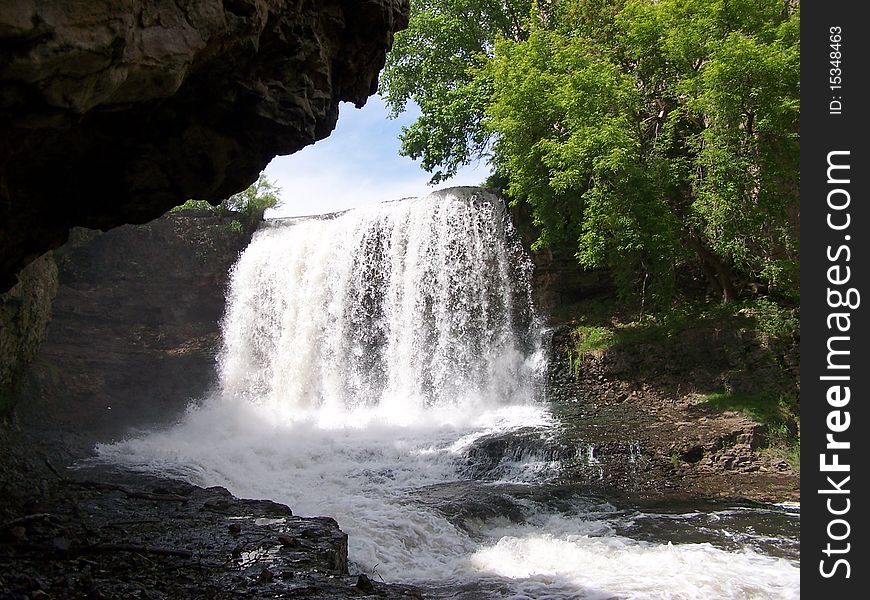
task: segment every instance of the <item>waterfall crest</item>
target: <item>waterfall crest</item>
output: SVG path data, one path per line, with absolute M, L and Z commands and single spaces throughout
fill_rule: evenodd
M 465 405 L 490 406 L 532 399 L 540 371 L 538 326 L 530 300 L 530 263 L 516 237 L 500 197 L 475 187 L 439 191 L 425 198 L 385 203 L 324 218 L 297 219 L 262 229 L 241 256 L 232 273 L 223 328 L 224 346 L 218 364 L 224 394 L 294 410 L 347 409 L 376 406 L 398 410 Z

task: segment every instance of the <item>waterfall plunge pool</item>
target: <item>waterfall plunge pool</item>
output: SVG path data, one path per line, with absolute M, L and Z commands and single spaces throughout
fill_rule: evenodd
M 176 426 L 97 448 L 100 459 L 135 470 L 183 478 L 200 485 L 222 485 L 238 496 L 271 499 L 290 505 L 297 515 L 332 515 L 348 535 L 351 569 L 388 581 L 415 583 L 442 598 L 676 599 L 691 598 L 799 598 L 799 512 L 785 507 L 683 506 L 653 512 L 593 497 L 560 476 L 565 457 L 555 440 L 566 427 L 543 400 L 542 377 L 545 362 L 540 323 L 530 302 L 530 268 L 499 199 L 480 190 L 462 190 L 351 211 L 333 218 L 304 220 L 259 231 L 233 270 L 223 326 L 224 346 L 218 361 L 220 391 L 193 405 Z

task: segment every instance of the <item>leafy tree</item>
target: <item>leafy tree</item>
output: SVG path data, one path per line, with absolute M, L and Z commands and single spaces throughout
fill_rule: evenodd
M 281 190 L 263 174 L 261 173 L 256 182 L 244 190 L 231 196 L 221 204 L 227 210 L 240 212 L 246 215 L 250 221 L 258 221 L 262 219 L 265 211 L 280 204 L 279 194 Z
M 452 176 L 459 167 L 479 158 L 486 152 L 492 132 L 484 126 L 485 112 L 492 93 L 491 77 L 483 70 L 493 54 L 495 39 L 500 38 L 522 40 L 528 35 L 528 21 L 533 0 L 418 0 L 412 3 L 409 27 L 398 33 L 381 78 L 382 93 L 394 117 L 404 111 L 410 100 L 420 106 L 421 116 L 401 134 L 402 154 L 421 160 L 423 168 L 433 173 L 432 182 L 437 183 Z
M 450 12 L 460 4 L 491 12 L 507 3 L 475 2 L 425 2 L 412 17 L 412 35 L 428 32 L 414 44 L 396 47 L 389 64 L 416 66 L 404 75 L 409 85 L 395 87 L 397 77 L 385 81 L 394 98 L 423 98 L 421 118 L 405 133 L 404 152 L 424 158 L 423 167 L 436 171 L 436 179 L 491 148 L 493 166 L 513 199 L 530 203 L 541 234 L 538 244 L 573 247 L 581 264 L 612 267 L 624 289 L 652 289 L 667 296 L 678 267 L 693 256 L 724 300 L 735 299 L 737 279 L 754 278 L 786 293 L 796 293 L 799 81 L 799 8 L 781 0 L 567 0 L 535 3 L 509 34 L 497 27 L 486 27 L 487 37 L 463 70 L 451 47 L 461 47 L 463 20 Z M 481 95 L 460 102 L 456 93 L 471 94 L 472 86 Z M 438 98 L 435 112 L 425 102 L 430 95 Z M 439 68 L 440 55 L 453 57 Z M 461 113 L 460 119 L 438 119 Z
M 592 41 L 538 28 L 523 44 L 501 42 L 491 67 L 496 92 L 489 110 L 489 126 L 499 133 L 494 149 L 496 166 L 508 174 L 508 193 L 530 203 L 542 234 L 537 245 L 571 244 L 576 250 L 579 261 L 588 266 L 611 266 L 626 288 L 639 270 L 651 271 L 679 250 L 673 231 L 676 226 L 650 170 L 660 166 L 646 160 L 641 132 L 634 116 L 642 108 L 642 99 L 631 78 L 622 73 L 618 66 L 597 55 Z
M 681 239 L 697 256 L 704 271 L 727 300 L 736 295 L 733 284 L 735 271 L 764 280 L 786 292 L 797 291 L 797 222 L 799 79 L 799 11 L 778 0 L 664 0 L 656 2 L 633 0 L 617 16 L 616 50 L 624 68 L 644 97 L 645 110 L 638 115 L 642 122 L 655 123 L 645 131 L 649 157 L 664 165 L 667 178 L 664 183 L 671 212 L 682 222 Z
M 261 172 L 257 181 L 246 189 L 225 199 L 219 205 L 214 206 L 203 200 L 189 200 L 183 204 L 173 209 L 173 211 L 196 210 L 214 210 L 222 214 L 230 212 L 242 213 L 248 222 L 253 223 L 262 220 L 264 214 L 267 209 L 277 207 L 280 203 L 279 193 L 280 189 Z

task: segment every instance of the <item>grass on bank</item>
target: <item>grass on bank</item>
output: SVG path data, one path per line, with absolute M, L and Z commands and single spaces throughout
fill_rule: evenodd
M 612 300 L 591 299 L 564 309 L 563 320 L 572 324 L 573 347 L 569 351 L 570 366 L 575 375 L 579 374 L 584 358 L 587 354 L 604 352 L 611 349 L 661 343 L 692 328 L 712 325 L 733 330 L 752 330 L 764 345 L 771 347 L 781 343 L 790 344 L 799 328 L 799 309 L 781 305 L 765 298 L 755 298 L 741 303 L 680 303 L 667 310 L 643 314 L 622 309 Z M 704 405 L 717 412 L 738 411 L 768 427 L 766 446 L 762 451 L 775 458 L 784 460 L 794 469 L 800 469 L 799 409 L 796 398 L 716 392 L 706 395 Z
M 761 298 L 740 303 L 724 304 L 679 304 L 668 310 L 641 315 L 623 311 L 606 301 L 592 300 L 574 305 L 569 309 L 573 316 L 573 336 L 576 341 L 574 351 L 579 359 L 588 352 L 601 351 L 618 346 L 660 342 L 692 327 L 715 321 L 730 323 L 732 327 L 754 329 L 770 340 L 785 339 L 798 329 L 799 318 L 797 310 L 779 305 L 769 300 Z
M 702 405 L 718 412 L 737 411 L 757 422 L 767 426 L 766 444 L 762 451 L 773 457 L 785 460 L 794 469 L 800 469 L 800 449 L 799 418 L 792 403 L 785 397 L 774 398 L 761 395 L 715 392 L 707 395 Z

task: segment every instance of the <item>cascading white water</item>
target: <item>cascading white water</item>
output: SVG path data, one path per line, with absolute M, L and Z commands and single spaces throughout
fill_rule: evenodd
M 495 405 L 531 399 L 537 368 L 530 361 L 535 332 L 529 302 L 528 267 L 498 198 L 480 191 L 463 198 L 444 193 L 345 213 L 335 218 L 311 219 L 260 231 L 234 268 L 224 323 L 224 349 L 219 363 L 223 393 L 283 408 L 297 416 L 311 410 L 387 406 L 396 414 L 430 407 Z
M 224 323 L 224 347 L 219 359 L 221 390 L 192 408 L 175 427 L 97 449 L 104 459 L 133 468 L 185 477 L 199 484 L 225 486 L 239 496 L 268 498 L 289 504 L 298 515 L 333 515 L 349 536 L 349 556 L 354 568 L 389 580 L 417 582 L 448 598 L 465 589 L 466 597 L 675 599 L 690 598 L 799 598 L 798 570 L 793 562 L 754 550 L 755 540 L 734 548 L 706 543 L 670 543 L 670 538 L 632 538 L 636 522 L 651 517 L 625 512 L 546 483 L 559 466 L 557 456 L 541 451 L 561 425 L 536 397 L 543 367 L 540 334 L 529 300 L 529 264 L 515 238 L 500 199 L 478 190 L 459 190 L 347 212 L 330 218 L 298 220 L 261 229 L 234 268 Z M 481 451 L 508 447 L 490 466 L 476 465 Z

